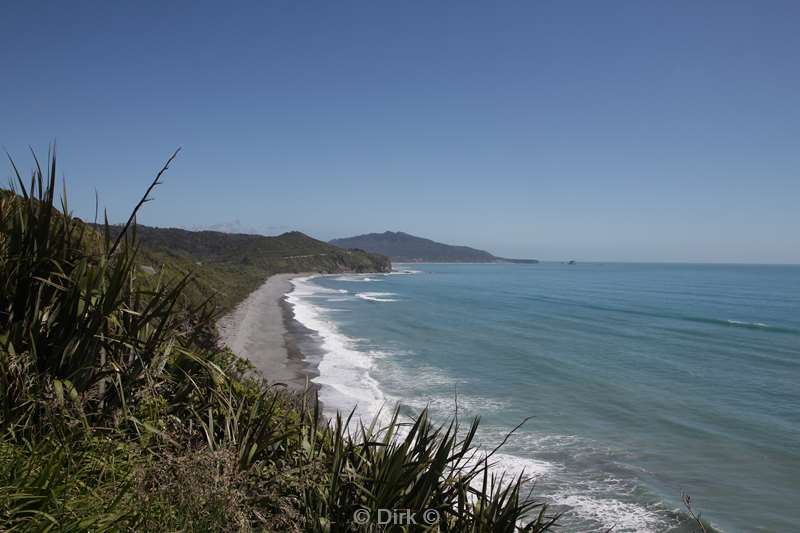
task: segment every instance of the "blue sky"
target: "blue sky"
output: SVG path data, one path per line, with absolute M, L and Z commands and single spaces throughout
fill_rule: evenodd
M 27 145 L 43 150 L 55 138 L 76 215 L 93 215 L 95 187 L 112 220 L 123 220 L 154 173 L 177 145 L 184 150 L 139 220 L 159 226 L 202 226 L 233 221 L 272 233 L 296 228 L 323 239 L 391 229 L 488 249 L 499 255 L 562 260 L 800 262 L 800 3 L 796 2 L 369 2 L 287 2 L 244 3 L 14 3 L 4 6 L 0 35 L 0 142 L 24 169 L 31 166 Z

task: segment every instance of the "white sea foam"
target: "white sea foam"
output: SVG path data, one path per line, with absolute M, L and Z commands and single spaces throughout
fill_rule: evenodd
M 371 277 L 362 275 L 346 275 L 344 276 L 340 276 L 332 279 L 336 281 L 349 282 L 379 282 L 383 280 Z
M 767 328 L 771 327 L 769 325 L 764 323 L 758 322 L 749 322 L 730 319 L 726 322 L 732 325 L 746 326 L 749 327 Z
M 509 406 L 509 401 L 506 400 L 474 396 L 457 395 L 457 410 L 460 416 L 465 416 L 470 417 L 488 413 L 501 411 Z M 431 412 L 448 417 L 454 415 L 456 411 L 456 394 L 446 396 L 421 396 L 405 400 L 403 403 L 415 409 L 422 409 L 427 407 Z
M 467 379 L 456 377 L 442 369 L 430 366 L 415 366 L 411 368 L 404 369 L 398 373 L 398 378 L 405 380 L 406 383 L 415 385 L 415 388 L 421 387 L 427 390 L 438 387 L 438 388 L 447 387 L 447 399 L 452 400 L 458 391 L 458 387 L 469 384 Z M 405 352 L 412 357 L 416 357 L 413 352 Z
M 314 284 L 310 284 L 308 280 L 309 280 L 316 276 L 308 276 L 310 277 L 294 278 L 291 281 L 295 288 L 295 289 L 286 296 L 290 299 L 293 296 L 302 296 L 306 298 L 314 298 L 323 296 L 327 294 L 343 294 L 341 290 L 333 289 Z M 303 286 L 298 287 L 298 283 Z
M 377 382 L 370 374 L 373 364 L 373 360 L 369 353 L 360 352 L 355 345 L 357 341 L 342 334 L 333 322 L 325 317 L 322 311 L 310 301 L 321 293 L 325 293 L 331 291 L 310 282 L 310 278 L 295 278 L 292 282 L 295 289 L 287 295 L 287 300 L 292 304 L 295 318 L 306 327 L 317 332 L 320 338 L 323 356 L 318 366 L 319 375 L 312 380 L 321 385 L 320 398 L 326 409 L 331 412 L 339 411 L 348 412 L 355 406 L 357 415 L 368 421 L 377 414 L 384 402 L 384 396 L 379 387 Z
M 558 467 L 550 462 L 527 458 L 517 456 L 498 452 L 489 461 L 495 461 L 496 465 L 494 469 L 505 473 L 506 479 L 510 481 L 522 475 L 523 479 L 530 481 L 535 481 L 556 469 Z
M 635 490 L 635 485 L 630 481 L 611 476 L 595 477 L 590 473 L 568 467 L 559 463 L 530 458 L 539 454 L 552 455 L 556 450 L 573 455 L 609 453 L 608 451 L 574 435 L 548 435 L 532 432 L 521 431 L 513 434 L 499 453 L 492 456 L 495 461 L 494 471 L 503 472 L 515 476 L 524 471 L 524 477 L 536 483 L 539 490 L 534 492 L 535 497 L 542 497 L 553 505 L 566 507 L 563 523 L 580 522 L 582 531 L 606 531 L 613 526 L 614 532 L 653 532 L 668 529 L 667 516 L 663 507 L 658 504 L 649 505 L 627 500 Z M 490 449 L 500 443 L 507 434 L 507 430 L 499 427 L 486 427 L 479 430 L 478 439 L 484 449 Z M 595 530 L 585 524 L 596 524 Z
M 492 456 L 488 457 L 489 475 L 494 477 L 495 481 L 503 486 L 507 486 L 521 478 L 524 484 L 537 483 L 555 469 L 556 465 L 543 461 L 496 452 Z M 492 449 L 480 448 L 475 454 L 468 457 L 465 463 L 470 467 L 482 467 L 485 460 Z M 477 490 L 481 489 L 485 477 L 481 474 L 471 480 L 470 485 Z
M 629 493 L 631 489 L 620 480 L 606 479 L 601 481 L 596 480 L 571 483 L 565 489 L 539 494 L 553 505 L 567 507 L 566 514 L 562 522 L 570 522 L 572 516 L 582 524 L 593 523 L 597 524 L 596 531 L 608 531 L 611 527 L 615 531 L 631 533 L 654 533 L 668 529 L 662 507 L 657 504 L 651 506 L 616 498 Z M 506 453 L 496 453 L 492 458 L 494 462 L 493 471 L 506 473 L 504 481 L 510 482 L 521 475 L 526 483 L 547 484 L 563 484 L 561 477 L 565 472 L 565 467 L 559 464 Z
M 382 273 L 360 274 L 352 274 L 342 275 L 332 278 L 336 281 L 349 282 L 353 282 L 357 283 L 362 282 L 381 282 L 383 277 L 389 276 L 422 274 L 423 272 L 418 270 L 404 269 Z
M 577 493 L 568 491 L 552 495 L 553 502 L 571 507 L 570 512 L 575 514 L 581 518 L 595 521 L 601 523 L 603 531 L 612 528 L 616 532 L 653 533 L 664 530 L 666 526 L 661 514 L 655 509 L 649 509 L 643 505 L 600 496 L 585 492 Z
M 387 292 L 364 292 L 355 294 L 357 297 L 364 300 L 376 302 L 394 302 L 398 300 L 390 297 L 396 295 L 395 293 Z

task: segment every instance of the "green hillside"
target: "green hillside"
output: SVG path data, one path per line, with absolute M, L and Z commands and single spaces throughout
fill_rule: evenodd
M 140 260 L 145 272 L 157 271 L 166 264 L 183 272 L 193 271 L 196 279 L 202 280 L 205 287 L 211 287 L 219 293 L 216 301 L 222 308 L 228 308 L 242 299 L 272 274 L 279 273 L 312 272 L 327 273 L 350 272 L 387 272 L 391 270 L 391 262 L 387 257 L 358 250 L 345 250 L 295 231 L 276 236 L 267 236 L 244 234 L 233 234 L 211 231 L 190 231 L 174 228 L 154 228 L 140 225 L 136 227 L 137 237 L 142 246 Z M 123 226 L 111 226 L 111 235 L 116 236 Z M 188 290 L 198 284 L 194 283 Z

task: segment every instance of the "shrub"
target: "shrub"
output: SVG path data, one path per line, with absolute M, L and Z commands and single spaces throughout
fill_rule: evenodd
M 135 218 L 173 159 L 174 153 L 132 212 L 125 226 L 112 232 L 108 223 L 88 225 L 70 215 L 65 194 L 56 208 L 56 157 L 48 156 L 46 172 L 38 164 L 27 184 L 18 172 L 11 191 L 0 191 L 0 502 L 0 530 L 219 530 L 372 531 L 376 525 L 356 523 L 356 511 L 365 510 L 375 516 L 379 509 L 434 510 L 441 518 L 437 523 L 403 526 L 403 531 L 548 531 L 557 518 L 546 516 L 546 507 L 522 494 L 523 477 L 508 480 L 490 473 L 491 454 L 483 457 L 473 445 L 478 420 L 462 435 L 456 422 L 435 427 L 424 410 L 412 422 L 400 421 L 396 411 L 388 425 L 365 425 L 351 418 L 322 421 L 318 401 L 310 393 L 295 395 L 254 378 L 234 355 L 216 348 L 213 335 L 214 305 L 211 286 L 189 291 L 199 282 L 183 267 L 147 275 L 139 265 Z

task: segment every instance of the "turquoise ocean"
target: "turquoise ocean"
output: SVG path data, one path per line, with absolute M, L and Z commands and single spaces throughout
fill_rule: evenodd
M 310 363 L 317 367 L 321 398 L 327 412 L 355 410 L 365 418 L 398 405 L 409 415 L 428 405 L 435 419 L 445 421 L 454 414 L 457 400 L 459 418 L 481 416 L 479 442 L 491 448 L 526 417 L 532 417 L 511 438 L 498 457 L 498 467 L 515 474 L 525 469 L 534 484 L 534 494 L 564 513 L 564 531 L 690 531 L 681 508 L 681 493 L 691 494 L 695 507 L 719 530 L 727 532 L 762 531 L 797 531 L 800 527 L 800 266 L 556 263 L 534 265 L 488 264 L 399 264 L 391 274 L 323 276 L 297 279 L 288 298 L 300 327 L 296 333 Z

